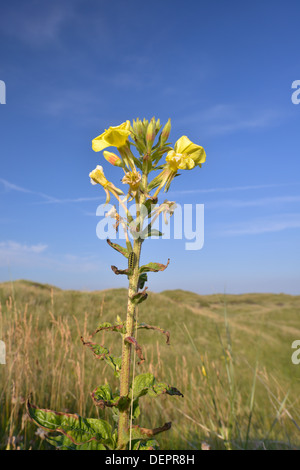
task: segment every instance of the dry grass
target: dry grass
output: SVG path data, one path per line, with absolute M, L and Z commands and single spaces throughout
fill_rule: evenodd
M 258 310 L 266 311 L 272 304 L 275 318 L 271 328 L 261 331 L 261 342 L 271 341 L 268 348 L 277 347 L 282 338 L 282 319 L 278 314 L 278 298 L 269 297 L 264 304 L 257 298 L 233 296 L 227 310 L 234 312 L 230 321 L 224 314 L 223 300 L 176 291 L 151 295 L 148 307 L 140 308 L 139 314 L 145 321 L 147 313 L 160 322 L 159 326 L 175 329 L 171 347 L 164 345 L 164 337 L 160 338 L 149 332 L 139 332 L 139 341 L 143 346 L 146 361 L 140 368 L 136 367 L 136 373 L 150 371 L 159 379 L 177 387 L 184 393 L 184 397 L 163 397 L 155 400 L 143 399 L 140 423 L 154 427 L 173 420 L 173 428 L 159 439 L 162 449 L 200 449 L 206 446 L 216 449 L 263 448 L 297 448 L 300 444 L 298 381 L 289 380 L 290 372 L 276 371 L 265 365 L 273 362 L 270 357 L 264 362 L 255 355 L 246 353 L 256 335 L 257 323 L 254 319 Z M 38 406 L 55 410 L 77 412 L 82 416 L 111 418 L 109 411 L 98 411 L 93 404 L 89 394 L 96 386 L 107 381 L 116 387 L 118 382 L 104 363 L 96 360 L 81 344 L 80 336 L 87 338 L 100 321 L 111 321 L 124 309 L 126 293 L 123 289 L 96 293 L 68 293 L 46 286 L 22 283 L 13 285 L 3 284 L 0 293 L 0 334 L 7 347 L 7 365 L 0 365 L 1 390 L 0 397 L 0 449 L 44 449 L 50 447 L 43 439 L 43 433 L 27 420 L 24 403 L 29 394 Z M 113 348 L 115 354 L 120 351 L 119 337 L 117 333 L 100 333 L 98 342 Z M 286 334 L 297 335 L 297 324 L 293 321 L 294 313 L 289 305 L 291 312 L 286 318 Z M 242 316 L 241 304 L 245 305 L 247 312 L 256 311 L 251 318 Z M 274 333 L 276 322 L 281 330 L 279 336 Z M 170 322 L 170 307 L 177 320 Z M 237 349 L 248 336 L 250 342 Z

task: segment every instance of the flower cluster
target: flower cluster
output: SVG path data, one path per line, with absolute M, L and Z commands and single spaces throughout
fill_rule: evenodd
M 121 181 L 129 186 L 126 198 L 137 199 L 140 193 L 144 194 L 148 197 L 155 200 L 161 190 L 168 191 L 171 183 L 180 170 L 191 170 L 205 162 L 206 154 L 202 147 L 192 142 L 187 136 L 181 136 L 172 148 L 167 142 L 171 129 L 171 119 L 166 124 L 161 131 L 160 119 L 153 118 L 149 121 L 136 119 L 132 123 L 128 120 L 118 126 L 110 127 L 92 141 L 92 149 L 97 152 L 110 147 L 114 147 L 119 151 L 119 156 L 109 151 L 104 151 L 103 156 L 112 165 L 123 169 L 124 175 Z M 120 201 L 119 196 L 125 193 L 112 183 L 106 180 L 102 166 L 98 166 L 90 174 L 92 184 L 100 184 L 106 192 L 106 203 L 110 201 L 110 192 Z M 148 174 L 153 171 L 160 171 L 148 184 Z M 139 154 L 138 158 L 132 152 L 131 147 L 135 147 Z M 159 165 L 162 155 L 166 155 L 164 163 Z M 154 145 L 155 140 L 158 135 L 158 142 Z M 144 179 L 142 175 L 146 176 L 147 186 Z M 154 195 L 149 194 L 155 189 Z

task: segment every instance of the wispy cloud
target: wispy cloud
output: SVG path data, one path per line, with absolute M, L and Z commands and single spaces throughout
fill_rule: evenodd
M 247 109 L 239 105 L 218 104 L 208 108 L 204 109 L 196 113 L 183 116 L 182 123 L 191 125 L 201 125 L 201 133 L 209 135 L 219 135 L 233 133 L 242 130 L 250 130 L 261 129 L 278 124 L 282 118 L 282 113 L 274 109 L 262 109 L 258 112 L 248 107 Z M 180 124 L 179 120 L 176 125 Z
M 3 188 L 7 191 L 15 191 L 30 194 L 36 195 L 48 201 L 49 202 L 55 202 L 57 198 L 53 198 L 53 197 L 46 194 L 34 191 L 27 188 L 22 187 L 8 181 L 2 178 L 0 178 L 0 183 L 5 187 Z
M 74 203 L 78 203 L 92 201 L 101 201 L 105 198 L 100 196 L 90 197 L 64 198 L 59 198 L 47 195 L 47 194 L 35 191 L 19 186 L 4 179 L 0 178 L 0 182 L 4 187 L 5 191 L 15 191 L 35 195 L 43 199 L 34 204 L 59 204 Z
M 31 245 L 23 244 L 17 242 L 11 241 L 6 241 L 4 242 L 0 242 L 0 253 L 19 253 L 40 253 L 44 252 L 47 248 L 48 246 L 45 244 L 40 243 L 35 245 Z
M 273 184 L 251 185 L 240 186 L 228 187 L 219 187 L 202 189 L 180 190 L 177 191 L 175 190 L 170 191 L 169 194 L 194 194 L 201 193 L 205 194 L 205 193 L 228 192 L 254 190 L 262 189 L 275 188 L 284 187 L 294 185 L 299 185 L 299 183 L 289 183 L 287 184 Z
M 227 208 L 232 209 L 236 208 L 257 207 L 271 206 L 275 207 L 282 204 L 293 203 L 300 202 L 300 196 L 278 196 L 274 197 L 270 197 L 251 200 L 222 200 L 210 202 L 206 203 L 206 207 L 211 208 Z
M 300 213 L 292 213 L 290 214 L 278 214 L 274 216 L 263 217 L 250 220 L 242 222 L 225 227 L 218 231 L 218 236 L 231 236 L 250 235 L 254 235 L 282 231 L 288 229 L 295 229 L 300 228 Z
M 31 269 L 36 267 L 49 269 L 53 269 L 59 271 L 73 272 L 74 270 L 78 272 L 85 272 L 96 271 L 101 265 L 101 260 L 93 254 L 88 254 L 76 255 L 67 253 L 63 254 L 56 254 L 50 253 L 48 245 L 41 243 L 30 245 L 9 240 L 0 242 L 0 267 L 13 267 Z
M 62 2 L 39 2 L 31 0 L 23 3 L 19 2 L 17 8 L 13 5 L 7 5 L 3 8 L 1 13 L 0 28 L 1 33 L 9 36 L 13 36 L 25 43 L 38 48 L 48 43 L 55 44 L 58 39 L 59 32 L 66 20 L 72 18 L 72 7 Z

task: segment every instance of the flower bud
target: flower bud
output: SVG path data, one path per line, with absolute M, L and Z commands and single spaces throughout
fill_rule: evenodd
M 165 144 L 165 143 L 168 139 L 171 129 L 171 119 L 169 118 L 167 122 L 162 131 L 160 140 L 161 142 L 161 146 Z
M 152 119 L 149 124 L 147 128 L 146 137 L 147 150 L 150 151 L 151 151 L 156 135 L 156 124 L 154 119 Z
M 118 166 L 118 167 L 122 166 L 122 160 L 115 154 L 111 152 L 105 151 L 103 153 L 104 158 L 110 163 L 114 166 Z

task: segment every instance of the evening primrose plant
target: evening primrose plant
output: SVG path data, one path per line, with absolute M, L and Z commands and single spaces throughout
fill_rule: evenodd
M 167 192 L 172 182 L 180 170 L 192 170 L 206 161 L 206 155 L 204 149 L 183 136 L 172 147 L 168 140 L 171 128 L 170 118 L 163 128 L 158 120 L 153 117 L 150 121 L 137 119 L 132 122 L 128 120 L 118 126 L 110 127 L 92 141 L 92 147 L 95 152 L 103 151 L 103 158 L 116 168 L 116 172 L 123 172 L 122 189 L 117 187 L 105 177 L 103 166 L 99 165 L 89 173 L 91 183 L 102 187 L 106 195 L 106 205 L 110 202 L 112 197 L 118 202 L 125 215 L 121 215 L 114 205 L 105 215 L 115 220 L 115 230 L 122 226 L 125 236 L 126 246 L 122 246 L 107 239 L 108 244 L 126 259 L 126 268 L 111 267 L 115 274 L 127 276 L 129 283 L 128 289 L 127 312 L 125 318 L 117 317 L 113 324 L 107 322 L 99 324 L 89 338 L 81 338 L 82 344 L 91 350 L 95 357 L 104 361 L 113 369 L 115 375 L 119 380 L 119 388 L 114 392 L 108 383 L 96 387 L 90 394 L 95 405 L 101 409 L 110 408 L 115 425 L 101 419 L 84 418 L 76 414 L 40 409 L 28 401 L 27 408 L 31 420 L 41 428 L 47 431 L 47 440 L 53 445 L 61 449 L 92 450 L 128 450 L 149 450 L 158 449 L 158 444 L 154 436 L 171 428 L 171 423 L 167 422 L 154 429 L 146 429 L 134 423 L 140 414 L 139 401 L 142 396 L 156 397 L 160 395 L 183 396 L 178 389 L 166 383 L 160 382 L 150 373 L 135 374 L 135 360 L 138 359 L 138 365 L 144 361 L 143 351 L 136 338 L 138 329 L 148 329 L 155 330 L 165 335 L 168 345 L 170 336 L 168 330 L 137 320 L 137 306 L 147 299 L 147 273 L 164 271 L 170 262 L 164 264 L 153 262 L 140 266 L 141 249 L 144 242 L 149 237 L 163 235 L 152 226 L 161 213 L 167 223 L 167 215 L 171 216 L 176 208 L 175 202 L 166 200 L 158 205 L 158 196 L 161 191 Z M 116 357 L 105 347 L 94 342 L 92 338 L 100 332 L 112 332 L 121 334 L 122 352 L 121 357 Z M 126 202 L 134 200 L 135 213 L 131 213 Z M 105 150 L 109 147 L 114 147 L 118 154 Z

